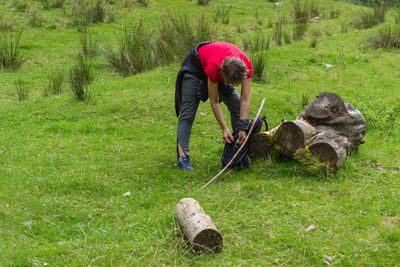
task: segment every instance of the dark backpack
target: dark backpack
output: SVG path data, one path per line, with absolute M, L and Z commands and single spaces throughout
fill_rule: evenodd
M 247 142 L 238 155 L 232 163 L 230 167 L 231 167 L 235 170 L 239 170 L 244 169 L 249 167 L 251 161 L 248 155 L 248 147 L 250 142 L 252 138 L 255 134 L 260 132 L 264 122 L 266 126 L 266 132 L 268 129 L 268 124 L 265 116 L 262 117 L 258 118 L 254 126 L 252 133 L 251 133 Z M 230 143 L 225 143 L 225 145 L 221 160 L 222 169 L 228 164 L 239 149 L 241 145 L 236 142 L 238 138 L 238 132 L 233 132 L 234 142 Z M 252 120 L 248 120 L 247 123 L 248 126 L 246 131 L 247 135 L 249 131 L 252 124 Z

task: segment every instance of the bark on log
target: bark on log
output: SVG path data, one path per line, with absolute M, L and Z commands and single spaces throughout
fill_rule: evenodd
M 327 167 L 335 169 L 339 168 L 348 155 L 350 154 L 352 149 L 358 149 L 360 144 L 364 143 L 363 138 L 366 131 L 366 124 L 362 115 L 354 106 L 348 103 L 344 103 L 340 96 L 329 92 L 323 92 L 316 97 L 294 121 L 284 121 L 269 132 L 262 132 L 255 136 L 250 144 L 249 149 L 251 155 L 256 156 L 262 156 L 266 158 L 279 154 L 292 159 L 298 149 L 308 149 L 319 161 L 324 162 Z
M 178 221 L 182 228 L 184 234 L 193 249 L 193 250 L 197 251 L 201 250 L 207 253 L 213 252 L 217 253 L 221 252 L 223 244 L 222 236 L 212 221 L 209 215 L 207 215 L 196 200 L 192 198 L 184 198 L 176 205 L 175 210 L 175 215 Z

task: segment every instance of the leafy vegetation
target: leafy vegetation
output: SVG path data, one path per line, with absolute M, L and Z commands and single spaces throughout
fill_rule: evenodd
M 69 85 L 75 98 L 82 101 L 82 100 L 89 101 L 94 95 L 94 91 L 88 86 L 94 81 L 94 74 L 92 69 L 92 65 L 86 56 L 80 54 L 75 65 L 70 69 L 69 76 Z M 61 82 L 61 76 L 55 77 L 57 85 Z
M 43 7 L 41 1 L 0 1 L 0 12 L 11 27 L 1 28 L 10 45 L 10 34 L 16 40 L 19 30 L 23 30 L 17 50 L 22 63 L 18 68 L 4 68 L 1 62 L 0 86 L 0 265 L 9 266 L 169 266 L 256 266 L 275 265 L 310 266 L 335 265 L 344 266 L 395 265 L 399 263 L 400 189 L 399 169 L 400 133 L 399 88 L 400 56 L 398 48 L 365 49 L 361 44 L 385 24 L 367 30 L 355 28 L 351 22 L 358 16 L 359 9 L 374 10 L 342 1 L 318 0 L 320 19 L 318 23 L 310 23 L 301 40 L 293 40 L 295 25 L 292 6 L 288 1 L 276 7 L 275 1 L 255 0 L 212 1 L 206 6 L 197 5 L 197 1 L 177 0 L 152 0 L 148 8 L 132 0 L 107 0 L 102 3 L 105 13 L 104 22 L 86 23 L 88 32 L 102 52 L 92 57 L 82 56 L 87 68 L 81 66 L 75 55 L 83 52 L 81 27 L 72 27 L 75 0 L 65 0 L 63 9 Z M 263 98 L 267 99 L 261 114 L 266 115 L 271 128 L 278 125 L 282 119 L 293 120 L 320 91 L 330 91 L 338 94 L 361 111 L 368 125 L 364 144 L 348 158 L 336 173 L 312 172 L 296 161 L 252 159 L 250 168 L 239 172 L 228 171 L 203 190 L 198 189 L 220 171 L 220 158 L 224 146 L 219 127 L 207 103 L 200 103 L 191 138 L 191 160 L 195 170 L 192 174 L 179 172 L 176 165 L 176 119 L 173 106 L 175 79 L 182 60 L 197 41 L 225 41 L 229 39 L 243 50 L 247 47 L 255 47 L 266 56 L 262 82 L 252 79 L 250 119 L 254 117 Z M 187 245 L 173 216 L 174 206 L 182 197 L 194 197 L 210 215 L 223 236 L 225 246 L 219 255 L 193 254 Z M 143 33 L 149 37 L 156 64 L 128 76 L 114 68 L 102 48 L 111 47 L 118 56 L 125 31 L 124 25 L 137 25 L 142 19 Z M 77 101 L 71 92 L 71 76 L 79 84 L 84 80 L 92 81 L 86 88 L 97 95 L 92 101 Z M 167 13 L 186 15 L 192 30 L 176 30 L 175 26 L 163 27 L 161 23 L 170 23 Z M 214 21 L 217 8 L 230 5 L 229 24 Z M 37 10 L 44 22 L 37 28 L 29 24 L 30 9 Z M 61 85 L 60 93 L 42 95 L 51 82 Z M 17 86 L 20 81 L 29 98 L 18 101 Z M 393 28 L 396 14 L 387 12 L 385 22 Z M 89 69 L 95 79 L 83 79 L 85 71 L 70 72 L 71 68 L 79 70 Z M 266 40 L 271 39 L 268 45 L 255 45 L 257 33 Z M 229 111 L 221 104 L 224 119 L 229 123 Z M 197 20 L 203 11 L 206 21 L 202 27 Z M 331 8 L 340 12 L 338 18 L 329 14 Z M 318 38 L 317 48 L 309 47 L 314 38 Z M 289 45 L 285 40 L 285 32 L 292 38 Z M 109 14 L 116 16 L 113 22 L 106 20 Z M 276 39 L 276 33 L 282 37 L 279 45 Z M 307 230 L 310 225 L 316 225 L 316 230 Z M 199 36 L 198 31 L 213 33 Z M 279 16 L 283 19 L 275 31 Z M 61 83 L 63 69 L 65 81 Z

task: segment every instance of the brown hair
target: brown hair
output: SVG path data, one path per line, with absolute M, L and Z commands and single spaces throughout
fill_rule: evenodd
M 234 84 L 238 84 L 240 83 L 247 77 L 248 71 L 245 64 L 241 59 L 234 57 L 226 57 L 223 62 L 221 66 L 221 68 L 220 75 L 223 76 L 224 80 L 229 83 Z

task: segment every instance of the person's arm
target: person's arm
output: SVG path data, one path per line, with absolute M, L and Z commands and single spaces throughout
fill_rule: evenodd
M 234 139 L 227 126 L 223 118 L 219 103 L 218 87 L 218 83 L 215 83 L 208 79 L 208 93 L 212 110 L 216 119 L 220 125 L 222 129 L 223 134 L 223 138 L 227 143 L 231 143 Z
M 241 91 L 240 106 L 240 119 L 248 119 L 250 104 L 251 81 L 251 78 L 248 78 L 242 81 Z M 238 140 L 237 142 L 241 144 L 245 140 L 246 136 L 246 132 L 244 131 L 239 131 Z

